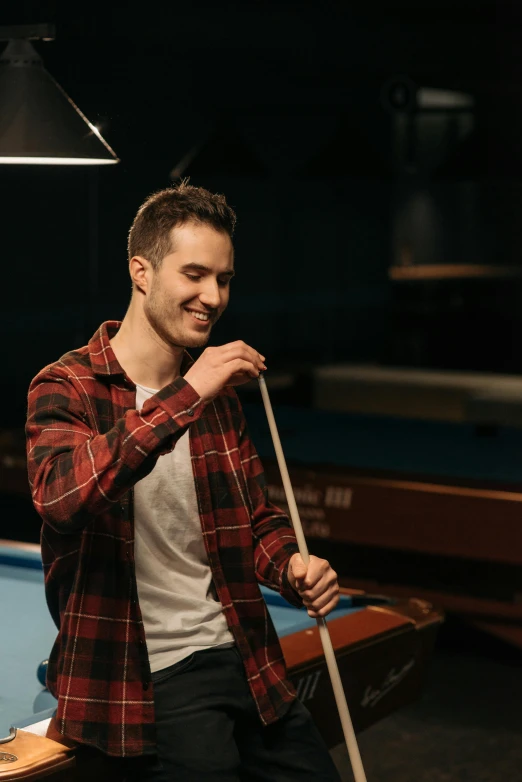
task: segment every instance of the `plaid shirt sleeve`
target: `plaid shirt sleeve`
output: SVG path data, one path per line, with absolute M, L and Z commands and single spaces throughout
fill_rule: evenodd
M 93 390 L 88 389 L 89 378 L 82 378 L 58 363 L 44 369 L 31 383 L 28 396 L 27 443 L 28 469 L 34 504 L 43 519 L 58 532 L 68 533 L 83 529 L 92 518 L 104 512 L 121 498 L 128 489 L 152 470 L 158 456 L 171 450 L 190 424 L 200 416 L 203 409 L 200 397 L 181 376 L 147 401 L 141 411 L 128 410 L 107 433 L 99 433 L 97 426 L 99 415 Z
M 302 599 L 291 586 L 288 577 L 288 564 L 292 555 L 298 552 L 298 546 L 292 526 L 286 514 L 269 501 L 262 464 L 248 432 L 248 428 L 241 407 L 239 407 L 240 420 L 239 427 L 239 443 L 241 460 L 246 476 L 253 508 L 252 517 L 252 527 L 254 538 L 254 559 L 258 581 L 269 588 L 276 589 L 289 603 L 298 607 L 302 607 Z

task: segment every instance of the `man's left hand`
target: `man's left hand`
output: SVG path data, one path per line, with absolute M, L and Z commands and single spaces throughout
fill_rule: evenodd
M 296 553 L 290 559 L 288 569 L 288 576 L 291 586 L 301 597 L 309 615 L 314 618 L 324 617 L 334 609 L 339 601 L 339 589 L 336 573 L 327 561 L 311 555 L 307 568 L 300 555 Z

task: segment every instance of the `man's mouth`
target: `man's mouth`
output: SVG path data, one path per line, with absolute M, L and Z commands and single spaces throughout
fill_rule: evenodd
M 206 322 L 210 320 L 210 314 L 202 311 L 185 308 L 185 312 L 186 311 L 193 316 L 193 317 L 202 322 Z

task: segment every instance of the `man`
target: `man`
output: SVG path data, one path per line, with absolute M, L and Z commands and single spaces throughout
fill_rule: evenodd
M 205 346 L 213 325 L 227 307 L 234 264 L 232 237 L 236 217 L 223 197 L 185 183 L 152 195 L 139 210 L 129 233 L 129 268 L 133 289 L 130 305 L 122 323 L 104 323 L 87 346 L 67 354 L 40 372 L 30 386 L 27 431 L 29 473 L 35 505 L 43 520 L 41 539 L 48 605 L 59 632 L 49 660 L 48 686 L 58 699 L 56 726 L 65 737 L 117 759 L 127 778 L 153 781 L 338 780 L 336 770 L 309 716 L 287 678 L 282 653 L 258 585 L 266 584 L 315 617 L 326 615 L 338 602 L 337 576 L 326 561 L 312 557 L 307 569 L 301 560 L 289 520 L 267 500 L 261 465 L 247 432 L 234 387 L 258 376 L 266 368 L 263 355 L 241 341 L 207 349 L 193 363 L 184 348 Z

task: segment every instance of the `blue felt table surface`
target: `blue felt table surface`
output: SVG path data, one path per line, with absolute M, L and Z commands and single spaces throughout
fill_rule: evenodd
M 48 657 L 57 633 L 46 605 L 40 556 L 38 552 L 7 546 L 0 546 L 0 587 L 4 609 L 4 621 L 3 640 L 0 644 L 0 738 L 7 735 L 10 725 L 23 725 L 34 711 L 40 712 L 55 703 L 53 697 L 38 684 L 36 673 L 39 663 Z M 310 618 L 305 610 L 292 607 L 277 593 L 261 586 L 272 619 L 280 636 L 317 626 L 316 621 Z M 343 597 L 339 606 L 330 616 L 332 619 L 361 609 L 353 608 L 349 597 Z
M 48 611 L 44 594 L 42 570 L 34 567 L 35 560 L 32 552 L 18 552 L 0 547 L 0 554 L 4 563 L 8 557 L 12 557 L 13 565 L 0 564 L 0 585 L 3 609 L 3 627 L 0 645 L 0 738 L 7 735 L 10 725 L 17 725 L 26 717 L 50 705 L 53 700 L 49 693 L 44 693 L 36 678 L 37 667 L 42 660 L 48 657 L 56 636 L 57 631 Z
M 266 588 L 261 587 L 261 591 L 267 604 L 270 615 L 280 637 L 296 632 L 317 626 L 316 620 L 310 617 L 304 608 L 298 609 L 288 604 L 278 593 Z M 352 607 L 351 597 L 343 595 L 337 607 L 328 615 L 328 621 L 353 613 L 362 609 Z

